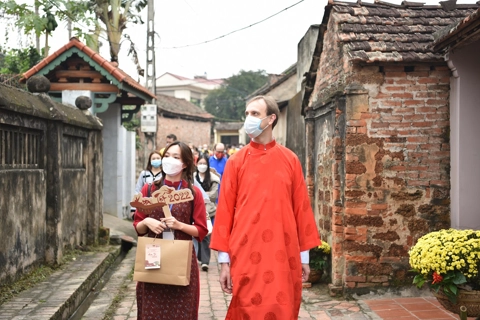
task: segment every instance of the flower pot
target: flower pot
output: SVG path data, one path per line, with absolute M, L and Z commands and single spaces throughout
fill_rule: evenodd
M 442 306 L 447 310 L 458 315 L 460 314 L 460 307 L 464 305 L 467 309 L 467 317 L 476 317 L 480 316 L 480 291 L 474 291 L 476 290 L 469 291 L 460 289 L 459 294 L 457 298 L 457 303 L 452 303 L 442 290 L 439 290 L 437 294 L 433 289 L 432 292 Z
M 311 283 L 316 283 L 320 282 L 321 279 L 323 274 L 323 270 L 311 270 L 307 281 Z

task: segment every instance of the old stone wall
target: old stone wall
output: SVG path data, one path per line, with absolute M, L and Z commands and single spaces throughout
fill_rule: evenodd
M 330 96 L 329 102 L 315 108 L 310 114 L 315 123 L 315 182 L 316 186 L 315 203 L 322 235 L 332 244 L 332 288 L 337 287 L 350 292 L 364 293 L 375 287 L 410 285 L 408 251 L 418 238 L 430 231 L 450 227 L 449 196 L 449 148 L 449 69 L 445 66 L 431 65 L 354 67 L 347 77 L 343 95 Z
M 76 108 L 54 102 L 46 95 L 35 95 L 13 88 L 0 85 L 0 181 L 0 214 L 2 222 L 0 226 L 0 283 L 6 283 L 16 279 L 33 266 L 43 263 L 58 263 L 66 249 L 98 243 L 98 229 L 102 224 L 102 178 L 103 174 L 102 153 L 102 127 L 96 118 Z

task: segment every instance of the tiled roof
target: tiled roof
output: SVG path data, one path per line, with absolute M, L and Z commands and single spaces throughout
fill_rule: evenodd
M 470 15 L 456 23 L 440 30 L 435 33 L 434 36 L 435 39 L 431 46 L 435 52 L 444 49 L 452 49 L 462 43 L 478 40 L 480 37 L 480 9 L 477 9 Z
M 158 108 L 164 112 L 168 114 L 177 116 L 182 117 L 190 118 L 213 119 L 214 116 L 192 103 L 184 99 L 181 99 L 165 95 L 159 94 L 158 93 L 156 103 Z
M 161 77 L 165 75 L 166 74 L 168 74 L 180 80 L 190 80 L 190 79 L 185 77 L 173 74 L 169 72 L 165 72 L 167 73 L 164 73 Z
M 69 40 L 69 42 L 59 49 L 42 60 L 36 65 L 24 73 L 20 81 L 24 82 L 54 61 L 58 57 L 71 48 L 75 47 L 81 51 L 89 57 L 124 86 L 125 85 L 129 86 L 135 89 L 154 99 L 155 97 L 151 92 L 141 85 L 122 70 L 120 68 L 116 67 L 97 53 L 74 37 Z
M 216 122 L 215 124 L 215 128 L 216 130 L 225 131 L 236 131 L 242 128 L 244 124 L 244 122 Z
M 420 3 L 404 2 L 400 5 L 391 4 L 379 1 L 375 3 L 352 3 L 334 2 L 330 4 L 332 10 L 325 10 L 327 16 L 330 12 L 338 25 L 337 40 L 344 43 L 350 61 L 366 62 L 368 63 L 377 61 L 406 62 L 434 61 L 442 58 L 440 54 L 435 53 L 427 46 L 434 41 L 433 33 L 466 17 L 478 8 L 477 4 L 458 5 L 452 10 L 444 9 L 440 6 L 425 6 Z

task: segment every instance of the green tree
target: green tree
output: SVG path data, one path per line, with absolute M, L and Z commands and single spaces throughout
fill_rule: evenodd
M 115 61 L 118 62 L 118 56 L 120 49 L 123 32 L 127 27 L 128 22 L 144 24 L 139 14 L 148 4 L 148 0 L 89 0 L 89 6 L 96 16 L 105 26 L 104 30 L 106 31 L 110 47 L 111 61 Z
M 38 36 L 42 34 L 46 35 L 47 50 L 45 50 L 46 56 L 48 53 L 48 37 L 55 28 L 59 21 L 65 21 L 69 19 L 80 24 L 81 27 L 74 28 L 77 37 L 86 39 L 86 42 L 92 46 L 94 50 L 98 50 L 98 39 L 102 30 L 106 32 L 110 48 L 111 61 L 118 61 L 118 56 L 120 49 L 123 32 L 127 27 L 127 23 L 143 23 L 139 14 L 148 4 L 148 0 L 35 0 L 34 5 L 22 4 L 17 4 L 17 0 L 2 0 L 0 3 L 0 12 L 7 16 L 15 18 L 15 25 L 27 33 L 34 32 Z M 92 34 L 86 34 L 84 25 L 93 26 Z M 39 8 L 43 15 L 35 14 L 35 7 Z M 103 26 L 98 25 L 98 21 L 102 22 Z
M 90 20 L 87 15 L 89 11 L 88 3 L 84 1 L 54 0 L 35 0 L 33 6 L 25 3 L 20 4 L 15 0 L 4 0 L 0 2 L 0 12 L 3 16 L 15 18 L 15 25 L 27 34 L 34 32 L 37 37 L 45 33 L 46 44 L 44 52 L 46 57 L 48 54 L 48 38 L 58 25 L 58 21 L 65 20 L 74 17 L 76 21 L 82 21 L 86 23 Z M 42 12 L 42 15 L 38 14 L 36 8 Z M 76 31 L 82 33 L 80 28 Z
M 42 57 L 32 45 L 30 47 L 22 49 L 12 49 L 8 51 L 1 50 L 0 57 L 0 74 L 22 74 L 41 61 Z
M 205 110 L 220 119 L 237 120 L 239 121 L 244 120 L 245 102 L 245 98 L 267 82 L 268 77 L 264 70 L 252 71 L 247 71 L 241 70 L 239 73 L 227 79 L 222 87 L 214 90 L 209 93 L 205 100 Z

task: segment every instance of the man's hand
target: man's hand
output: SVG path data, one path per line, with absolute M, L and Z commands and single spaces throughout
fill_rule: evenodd
M 308 279 L 310 273 L 310 269 L 309 264 L 302 264 L 302 282 L 306 282 Z
M 221 263 L 221 269 L 220 274 L 219 281 L 221 285 L 222 291 L 228 294 L 232 294 L 232 285 L 230 273 L 230 267 L 228 263 Z

